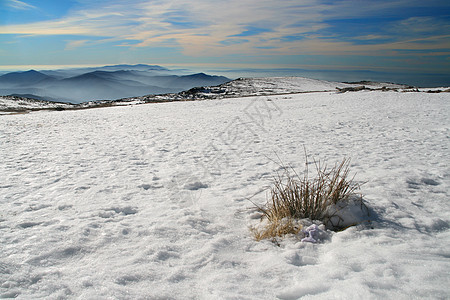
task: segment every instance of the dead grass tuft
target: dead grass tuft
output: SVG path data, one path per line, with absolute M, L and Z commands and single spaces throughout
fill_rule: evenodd
M 252 227 L 251 230 L 256 240 L 260 241 L 264 239 L 272 239 L 284 236 L 288 234 L 292 234 L 296 235 L 301 231 L 302 225 L 297 223 L 296 221 L 291 218 L 285 218 L 280 220 L 278 219 L 273 219 L 266 224 L 263 228 Z
M 280 237 L 290 233 L 297 234 L 301 229 L 296 220 L 302 219 L 319 220 L 331 230 L 338 230 L 341 217 L 337 215 L 339 208 L 343 208 L 359 187 L 349 175 L 349 159 L 343 159 L 341 163 L 337 164 L 330 169 L 319 162 L 314 161 L 315 171 L 315 176 L 310 178 L 309 162 L 306 159 L 304 172 L 301 177 L 291 168 L 283 167 L 283 173 L 276 176 L 270 189 L 270 197 L 264 206 L 257 206 L 258 210 L 263 213 L 263 218 L 267 219 L 267 225 L 261 229 L 251 228 L 256 240 Z M 337 224 L 333 224 L 333 220 L 335 223 L 337 219 Z M 363 205 L 361 196 L 361 204 Z

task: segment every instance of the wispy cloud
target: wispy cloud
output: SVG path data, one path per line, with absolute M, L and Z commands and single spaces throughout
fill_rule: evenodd
M 394 16 L 399 9 L 413 5 L 419 6 L 421 2 L 417 0 L 372 1 L 362 0 L 355 6 L 355 1 L 291 0 L 278 1 L 270 0 L 231 0 L 227 1 L 195 0 L 186 0 L 172 1 L 164 0 L 131 2 L 122 0 L 93 2 L 77 0 L 83 4 L 90 4 L 59 19 L 26 24 L 0 26 L 0 34 L 47 35 L 66 35 L 90 37 L 96 37 L 98 43 L 115 41 L 117 46 L 134 47 L 170 47 L 181 49 L 186 56 L 220 56 L 230 54 L 288 55 L 309 54 L 321 55 L 332 54 L 343 55 L 347 54 L 356 55 L 396 55 L 398 49 L 404 50 L 449 49 L 449 35 L 438 34 L 442 25 L 438 25 L 433 17 L 408 17 L 387 23 L 376 31 L 363 32 L 363 28 L 349 28 L 345 35 L 337 33 L 333 21 L 338 19 L 380 17 L 380 15 Z M 66 50 L 86 45 L 86 39 L 75 39 L 67 44 Z M 33 6 L 17 0 L 8 0 L 10 4 L 25 8 Z M 429 3 L 438 5 L 440 1 L 430 0 Z
M 85 45 L 88 41 L 89 40 L 70 40 L 72 41 L 68 41 L 66 45 L 65 50 L 73 50 L 77 48 Z
M 400 34 L 411 36 L 412 35 L 422 35 L 426 36 L 431 34 L 435 34 L 441 32 L 445 32 L 450 33 L 450 24 L 447 20 L 443 20 L 431 17 L 411 17 L 397 22 L 391 26 L 390 31 Z
M 29 4 L 22 1 L 16 0 L 6 0 L 6 5 L 10 8 L 18 10 L 25 10 L 38 9 L 34 6 Z

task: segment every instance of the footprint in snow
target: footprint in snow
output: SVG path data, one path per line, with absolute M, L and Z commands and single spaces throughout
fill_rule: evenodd
M 115 282 L 116 283 L 124 286 L 130 284 L 136 283 L 140 281 L 141 281 L 141 276 L 137 275 L 125 275 L 116 279 Z
M 26 228 L 28 228 L 40 225 L 41 224 L 43 223 L 41 222 L 25 222 L 18 224 L 18 226 L 25 229 Z
M 209 188 L 207 187 L 209 186 L 198 181 L 196 182 L 188 183 L 184 185 L 184 189 L 191 190 L 197 190 L 205 188 Z
M 411 178 L 406 180 L 406 184 L 407 183 L 409 188 L 414 189 L 420 189 L 420 186 L 424 186 L 422 185 L 429 186 L 437 186 L 441 184 L 437 181 L 433 179 L 423 177 L 425 178 L 417 179 Z
M 4 263 L 0 262 L 0 274 L 10 274 L 12 273 L 11 269 L 13 269 L 8 265 Z
M 440 184 L 440 183 L 432 179 L 428 178 L 423 178 L 422 177 L 421 182 L 426 185 L 436 186 Z
M 106 209 L 102 212 L 98 213 L 101 218 L 112 218 L 119 214 L 127 216 L 128 215 L 132 215 L 138 213 L 138 209 L 136 207 L 126 206 L 124 207 L 112 207 L 108 209 Z
M 158 184 L 142 184 L 137 187 L 144 189 L 145 190 L 154 189 L 158 189 L 163 187 L 162 185 Z

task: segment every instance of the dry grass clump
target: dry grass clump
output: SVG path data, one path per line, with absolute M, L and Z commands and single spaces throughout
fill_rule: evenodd
M 308 162 L 306 160 L 304 176 L 299 176 L 294 170 L 283 167 L 284 173 L 275 177 L 272 187 L 270 189 L 270 197 L 265 206 L 257 206 L 267 220 L 267 225 L 260 229 L 253 228 L 252 230 L 256 239 L 273 238 L 282 236 L 291 233 L 297 234 L 301 229 L 296 220 L 302 219 L 319 220 L 323 223 L 330 229 L 335 230 L 339 228 L 340 217 L 337 213 L 349 200 L 351 196 L 355 195 L 355 190 L 359 188 L 359 185 L 353 182 L 353 178 L 349 178 L 349 159 L 343 159 L 341 163 L 337 164 L 329 170 L 326 165 L 322 166 L 319 162 L 314 162 L 316 174 L 314 178 L 310 178 L 310 172 L 308 168 Z M 338 224 L 333 224 L 333 221 Z
M 265 225 L 263 229 L 258 229 L 254 227 L 251 228 L 252 233 L 253 233 L 256 240 L 260 241 L 264 239 L 273 239 L 284 236 L 288 234 L 292 234 L 296 235 L 301 231 L 302 225 L 297 223 L 294 219 L 290 218 L 286 218 L 282 219 L 272 219 Z

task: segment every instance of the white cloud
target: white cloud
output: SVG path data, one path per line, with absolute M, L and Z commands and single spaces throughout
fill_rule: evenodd
M 251 38 L 252 42 L 268 41 L 283 35 L 297 34 L 309 30 L 320 21 L 320 15 L 316 12 L 317 8 L 312 5 L 297 6 L 297 1 L 289 0 L 278 3 L 271 0 L 223 1 L 190 1 L 182 0 L 175 3 L 165 1 L 130 3 L 121 1 L 101 7 L 78 11 L 62 19 L 35 23 L 0 27 L 0 33 L 6 33 L 36 35 L 81 35 L 113 38 L 119 41 L 138 40 L 137 47 L 165 45 L 170 40 L 183 47 L 187 53 L 193 54 L 202 49 L 210 53 L 211 49 L 231 50 L 232 47 L 226 47 L 219 42 L 227 39 L 229 35 L 237 35 L 247 30 L 248 26 L 269 28 L 273 32 L 266 32 Z M 305 23 L 304 27 L 297 26 L 293 27 L 300 19 Z
M 16 0 L 6 0 L 6 5 L 11 8 L 19 10 L 26 10 L 37 9 L 35 6 L 28 4 L 22 1 Z
M 422 43 L 409 37 L 403 41 L 394 32 L 390 32 L 391 42 L 382 44 L 381 37 L 387 33 L 367 35 L 366 40 L 380 40 L 380 42 L 367 45 L 356 45 L 349 41 L 343 41 L 320 35 L 321 30 L 328 27 L 327 18 L 342 18 L 346 16 L 355 16 L 362 17 L 392 10 L 406 4 L 406 0 L 388 1 L 374 1 L 362 0 L 357 6 L 354 1 L 346 0 L 335 2 L 316 0 L 286 0 L 282 1 L 266 0 L 183 0 L 173 1 L 163 0 L 130 2 L 122 0 L 110 1 L 77 1 L 87 6 L 60 19 L 20 25 L 0 26 L 0 34 L 49 35 L 67 35 L 100 37 L 106 42 L 116 41 L 118 46 L 133 47 L 174 47 L 181 48 L 184 54 L 191 56 L 220 56 L 228 54 L 274 54 L 278 55 L 348 53 L 365 55 L 379 51 L 389 51 L 390 47 L 400 47 L 416 49 L 443 46 L 443 38 L 438 38 L 432 43 Z M 68 41 L 67 49 L 84 46 L 87 40 Z M 241 34 L 253 28 L 268 29 L 257 31 L 253 34 L 245 36 Z M 234 43 L 226 43 L 230 36 L 234 36 Z M 415 21 L 410 19 L 399 25 L 404 25 Z M 24 3 L 17 0 L 8 0 L 12 3 Z M 432 21 L 423 19 L 423 23 Z

